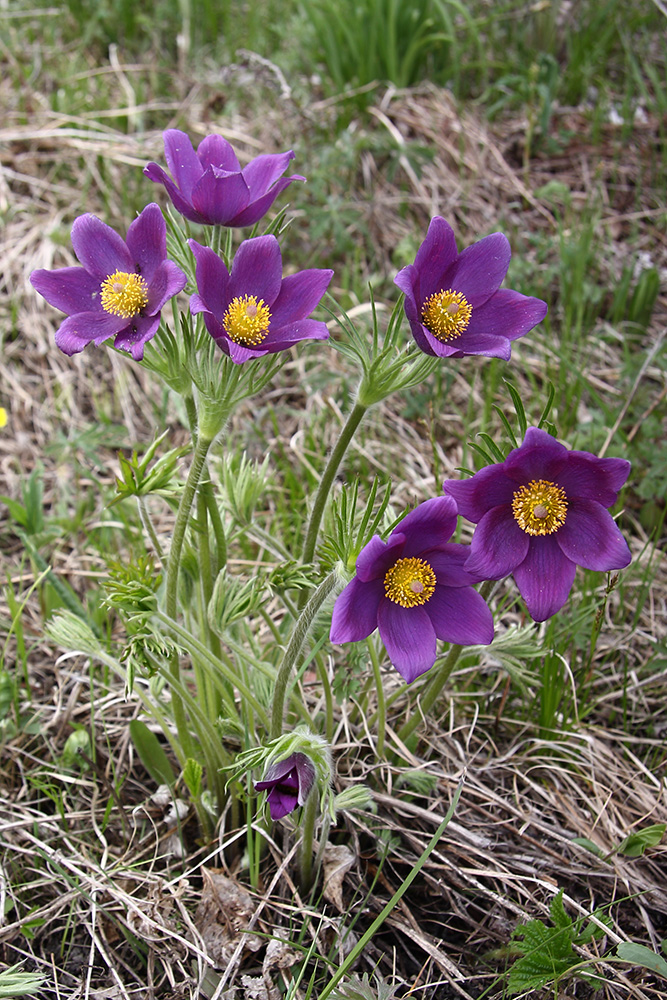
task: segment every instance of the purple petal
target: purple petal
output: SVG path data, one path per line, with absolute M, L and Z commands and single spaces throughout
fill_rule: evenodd
M 443 484 L 444 491 L 455 498 L 459 513 L 476 524 L 488 511 L 497 506 L 511 503 L 517 484 L 508 479 L 504 471 L 503 462 L 482 469 L 469 479 L 459 480 L 446 480 Z
M 205 326 L 209 333 L 216 343 L 225 354 L 229 356 L 231 342 L 222 326 L 208 310 L 203 312 Z M 191 309 L 192 307 L 192 298 L 191 300 Z
M 137 315 L 126 328 L 119 332 L 114 342 L 114 347 L 131 353 L 134 360 L 140 361 L 143 357 L 145 344 L 154 337 L 158 330 L 160 322 L 160 313 L 156 315 L 147 316 Z
M 203 173 L 203 169 L 189 138 L 184 132 L 174 129 L 169 129 L 163 133 L 165 156 L 168 167 L 184 199 L 189 201 L 193 187 Z
M 236 364 L 241 364 L 247 361 L 259 358 L 264 356 L 269 352 L 261 346 L 256 348 L 248 348 L 237 343 L 225 335 L 227 343 L 224 349 L 229 355 L 232 361 Z M 221 347 L 222 342 L 218 341 Z
M 149 299 L 144 311 L 146 315 L 153 315 L 160 312 L 167 301 L 184 289 L 187 282 L 187 277 L 176 264 L 169 260 L 164 260 L 159 266 L 154 274 L 149 287 Z
M 480 578 L 471 574 L 463 568 L 471 553 L 470 546 L 458 543 L 449 543 L 433 550 L 425 550 L 420 553 L 420 558 L 424 559 L 435 572 L 438 585 L 442 585 L 446 587 L 469 587 L 480 582 Z
M 434 628 L 436 637 L 441 640 L 462 645 L 477 644 L 489 645 L 493 640 L 494 632 L 493 615 L 481 595 L 471 587 L 456 588 L 437 586 L 433 595 L 425 606 Z
M 161 183 L 165 188 L 170 199 L 178 212 L 191 221 L 198 223 L 206 222 L 199 213 L 195 211 L 190 201 L 181 194 L 178 188 L 173 181 L 157 163 L 149 162 L 144 168 L 143 173 L 152 181 L 156 183 Z
M 157 269 L 166 257 L 166 226 L 164 218 L 158 204 L 150 203 L 131 224 L 128 230 L 126 243 L 134 261 L 135 267 L 144 278 L 150 284 Z
M 443 285 L 443 277 L 455 263 L 457 256 L 456 239 L 452 228 L 444 218 L 436 216 L 430 222 L 426 237 L 417 252 L 411 274 L 405 276 L 412 281 L 415 298 L 420 310 L 425 299 L 435 292 L 448 288 L 450 285 Z M 399 283 L 400 272 L 394 282 L 404 291 L 403 282 Z
M 296 790 L 299 786 L 298 771 L 296 764 L 296 754 L 292 754 L 287 757 L 270 765 L 261 781 L 255 782 L 254 786 L 256 790 L 265 790 L 273 786 L 279 782 L 292 787 Z
M 83 350 L 86 345 L 93 341 L 99 345 L 121 331 L 128 324 L 128 319 L 101 312 L 82 312 L 69 317 L 62 323 L 55 335 L 56 344 L 62 352 L 70 356 Z
M 238 160 L 230 143 L 222 136 L 218 134 L 213 134 L 204 138 L 199 145 L 197 151 L 197 157 L 204 172 L 211 165 L 227 172 L 240 172 L 241 168 Z
M 357 577 L 363 582 L 379 579 L 384 580 L 386 573 L 402 555 L 404 538 L 399 526 L 390 536 L 386 542 L 376 535 L 371 538 L 358 555 L 356 562 Z
M 500 289 L 482 305 L 473 309 L 466 335 L 483 334 L 489 336 L 503 337 L 512 341 L 524 335 L 543 320 L 548 310 L 546 303 L 537 298 L 529 297 L 510 289 Z
M 231 220 L 230 225 L 237 227 L 241 227 L 249 225 L 253 225 L 261 219 L 271 206 L 276 199 L 292 182 L 296 180 L 301 181 L 306 179 L 299 175 L 292 175 L 291 177 L 279 179 L 273 186 L 269 192 L 253 201 L 243 210 L 239 213 Z
M 261 343 L 264 353 L 274 353 L 278 351 L 288 349 L 293 345 L 307 339 L 318 339 L 323 340 L 329 337 L 329 330 L 324 322 L 310 319 L 303 319 L 288 326 L 275 329 L 272 322 L 266 337 Z
M 521 529 L 514 518 L 511 506 L 503 505 L 494 508 L 482 517 L 474 533 L 471 545 L 471 554 L 465 565 L 465 569 L 480 580 L 485 579 L 499 579 L 511 573 L 525 558 L 529 548 L 530 536 Z
M 474 310 L 482 306 L 498 289 L 507 272 L 511 257 L 511 249 L 507 239 L 502 233 L 493 233 L 462 251 L 454 265 L 443 277 L 442 289 L 452 288 L 463 293 Z
M 191 196 L 192 204 L 199 215 L 209 224 L 229 225 L 234 216 L 247 205 L 249 195 L 245 181 L 240 173 L 230 173 L 209 167 L 193 188 Z
M 440 496 L 428 500 L 420 504 L 399 523 L 397 530 L 405 537 L 403 556 L 419 556 L 424 549 L 436 548 L 449 542 L 456 528 L 457 516 L 456 501 L 449 496 Z
M 203 246 L 191 239 L 187 241 L 196 260 L 196 282 L 199 294 L 206 308 L 221 322 L 230 300 L 229 289 L 229 274 L 224 263 L 211 248 Z
M 277 328 L 283 327 L 309 316 L 320 302 L 328 287 L 333 276 L 333 271 L 326 269 L 308 269 L 286 277 L 282 281 L 279 294 L 271 310 L 271 325 Z
M 253 295 L 262 300 L 271 309 L 281 290 L 282 276 L 282 261 L 279 243 L 273 235 L 267 235 L 244 241 L 239 247 L 235 255 L 230 276 L 229 299 L 246 294 Z
M 254 202 L 267 193 L 286 170 L 290 161 L 296 156 L 292 150 L 281 154 L 266 154 L 258 156 L 245 167 L 242 172 L 250 193 L 250 201 Z
M 574 580 L 576 565 L 564 555 L 554 535 L 531 538 L 527 557 L 514 571 L 514 578 L 531 616 L 536 621 L 541 622 L 552 616 L 565 604 Z
M 102 308 L 99 299 L 101 282 L 82 267 L 69 267 L 54 270 L 35 270 L 30 276 L 30 282 L 39 294 L 51 305 L 69 315 L 84 312 L 90 312 Z
M 630 550 L 617 525 L 607 510 L 594 500 L 575 498 L 569 501 L 565 522 L 558 530 L 555 537 L 564 555 L 573 562 L 585 568 L 598 571 L 606 571 L 623 568 L 631 562 Z
M 505 337 L 489 335 L 479 332 L 471 334 L 466 330 L 461 336 L 449 342 L 452 351 L 451 356 L 457 358 L 468 356 L 483 356 L 508 360 L 511 356 L 511 350 L 510 341 Z
M 271 819 L 275 821 L 282 818 L 294 810 L 298 803 L 298 795 L 280 787 L 274 787 L 268 795 Z
M 333 609 L 330 639 L 332 643 L 356 642 L 367 638 L 377 627 L 377 618 L 379 605 L 384 595 L 384 583 L 382 577 L 365 584 L 355 577 L 345 588 L 337 598 Z
M 511 451 L 503 465 L 505 473 L 509 478 L 522 485 L 526 485 L 532 480 L 544 479 L 551 482 L 557 482 L 561 471 L 566 467 L 569 451 L 553 437 L 545 431 L 535 427 L 529 427 L 521 446 Z
M 436 635 L 429 616 L 424 606 L 404 608 L 387 599 L 381 602 L 378 611 L 378 628 L 388 655 L 393 665 L 408 684 L 432 667 L 436 657 Z
M 568 498 L 581 497 L 599 502 L 604 507 L 612 507 L 617 501 L 618 492 L 625 482 L 630 472 L 631 464 L 627 460 L 616 458 L 599 458 L 589 453 L 581 451 L 569 451 L 567 465 L 559 472 L 559 485 L 563 487 Z
M 126 243 L 113 229 L 91 214 L 86 214 L 77 218 L 72 226 L 71 240 L 77 258 L 87 271 L 101 281 L 118 270 L 127 273 L 134 273 L 135 265 Z

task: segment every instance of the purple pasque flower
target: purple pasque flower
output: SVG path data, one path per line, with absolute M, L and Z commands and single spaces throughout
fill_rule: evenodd
M 68 314 L 55 335 L 56 345 L 69 356 L 82 351 L 91 341 L 100 344 L 114 336 L 114 347 L 130 352 L 135 360 L 142 360 L 145 345 L 158 331 L 161 310 L 166 302 L 185 287 L 188 278 L 166 255 L 166 225 L 158 204 L 149 204 L 131 224 L 125 241 L 115 231 L 92 214 L 85 214 L 77 218 L 72 226 L 71 239 L 75 253 L 82 266 L 33 271 L 30 280 L 34 288 L 53 306 Z
M 254 785 L 256 791 L 268 791 L 268 801 L 272 820 L 280 819 L 300 806 L 304 805 L 315 781 L 316 772 L 314 764 L 306 754 L 296 751 L 288 757 L 270 766 L 263 779 Z
M 197 223 L 238 227 L 256 224 L 269 209 L 278 195 L 295 180 L 306 180 L 300 175 L 281 177 L 295 154 L 291 150 L 280 154 L 266 154 L 258 156 L 242 169 L 231 145 L 221 135 L 213 134 L 203 139 L 196 152 L 188 136 L 179 130 L 169 129 L 163 135 L 166 161 L 172 178 L 156 162 L 148 162 L 143 173 L 152 181 L 163 184 L 175 208 L 186 218 Z
M 190 307 L 192 314 L 203 312 L 206 329 L 235 364 L 283 350 L 304 339 L 326 339 L 329 335 L 326 323 L 308 318 L 322 298 L 333 276 L 333 270 L 317 269 L 305 270 L 283 278 L 280 246 L 274 235 L 267 235 L 244 241 L 239 247 L 234 257 L 231 273 L 213 250 L 192 240 L 188 241 L 196 260 L 196 281 L 198 292 L 191 296 Z
M 338 597 L 334 605 L 330 638 L 335 644 L 366 639 L 377 627 L 391 662 L 408 683 L 430 669 L 436 659 L 436 639 L 459 644 L 490 644 L 494 633 L 492 615 L 482 596 L 471 586 L 480 580 L 462 568 L 469 554 L 468 546 L 449 542 L 456 526 L 457 508 L 451 497 L 442 496 L 425 501 L 403 519 L 385 542 L 375 535 L 363 549 L 356 560 L 357 574 Z
M 502 233 L 493 233 L 458 253 L 453 229 L 442 217 L 433 217 L 426 238 L 419 248 L 414 263 L 403 268 L 395 278 L 395 283 L 405 295 L 404 309 L 414 337 L 421 350 L 430 355 L 445 357 L 462 357 L 466 355 L 482 355 L 510 359 L 510 342 L 524 335 L 543 319 L 547 311 L 546 302 L 509 289 L 498 289 L 508 270 L 511 254 L 509 242 Z
M 573 582 L 577 565 L 593 570 L 604 571 L 623 568 L 632 560 L 629 548 L 607 508 L 613 506 L 630 470 L 630 462 L 619 458 L 599 458 L 585 451 L 570 451 L 543 430 L 531 426 L 519 448 L 512 450 L 504 462 L 484 468 L 469 479 L 461 481 L 446 480 L 444 490 L 455 498 L 460 513 L 477 524 L 465 569 L 481 578 L 498 579 L 512 573 L 532 619 L 543 621 L 555 614 L 565 603 Z

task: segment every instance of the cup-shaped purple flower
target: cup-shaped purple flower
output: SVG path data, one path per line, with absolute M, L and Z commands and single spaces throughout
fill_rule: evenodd
M 231 145 L 220 134 L 212 134 L 203 139 L 195 151 L 188 136 L 179 130 L 171 129 L 163 132 L 165 156 L 171 177 L 156 162 L 148 162 L 143 173 L 154 182 L 163 184 L 176 210 L 189 220 L 197 223 L 235 227 L 253 225 L 263 217 L 279 194 L 295 180 L 306 180 L 301 175 L 282 176 L 295 155 L 292 150 L 279 154 L 266 154 L 258 156 L 242 169 Z
M 266 791 L 272 820 L 280 819 L 298 807 L 304 805 L 314 785 L 316 774 L 315 765 L 305 753 L 295 752 L 286 758 L 270 765 L 263 779 L 254 785 L 256 791 Z
M 428 355 L 444 357 L 462 357 L 466 355 L 481 355 L 510 359 L 511 343 L 535 327 L 546 316 L 547 306 L 543 301 L 500 286 L 508 270 L 512 251 L 507 238 L 501 233 L 493 233 L 458 253 L 453 229 L 442 217 L 434 217 L 413 264 L 401 269 L 394 282 L 405 295 L 404 309 L 417 345 Z
M 485 468 L 466 480 L 444 482 L 445 492 L 454 498 L 462 515 L 477 524 L 465 568 L 481 578 L 499 579 L 512 573 L 532 619 L 542 622 L 554 614 L 566 603 L 578 565 L 598 572 L 624 568 L 632 560 L 629 548 L 608 509 L 614 505 L 630 470 L 630 462 L 619 458 L 600 458 L 588 452 L 569 450 L 542 429 L 530 427 L 520 448 L 512 450 L 505 461 Z
M 451 497 L 442 496 L 425 501 L 403 519 L 386 541 L 375 535 L 360 552 L 356 562 L 356 575 L 336 599 L 329 638 L 335 643 L 361 641 L 378 629 L 392 664 L 408 683 L 430 669 L 436 659 L 436 639 L 458 644 L 490 644 L 493 638 L 493 617 L 483 598 L 472 586 L 480 580 L 462 568 L 469 555 L 469 546 L 450 542 L 457 523 L 457 507 Z
M 89 342 L 100 344 L 114 336 L 114 347 L 130 352 L 135 360 L 142 360 L 145 345 L 158 331 L 162 306 L 186 286 L 187 277 L 166 255 L 166 225 L 158 204 L 149 204 L 131 224 L 125 241 L 111 228 L 89 213 L 78 217 L 73 224 L 71 238 L 75 253 L 82 266 L 33 271 L 30 280 L 34 288 L 53 306 L 69 315 L 55 334 L 56 345 L 69 356 L 82 351 Z
M 333 276 L 333 271 L 324 269 L 308 269 L 283 278 L 280 245 L 272 234 L 244 241 L 239 247 L 234 257 L 231 273 L 213 250 L 192 240 L 188 241 L 196 260 L 196 281 L 198 292 L 191 296 L 190 307 L 192 314 L 203 313 L 208 332 L 235 364 L 283 350 L 305 339 L 326 339 L 329 335 L 326 323 L 308 318 L 321 300 Z

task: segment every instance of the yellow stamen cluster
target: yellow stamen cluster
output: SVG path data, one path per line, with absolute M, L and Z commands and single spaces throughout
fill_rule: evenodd
M 233 299 L 224 315 L 222 323 L 226 333 L 236 343 L 245 347 L 255 347 L 263 341 L 268 333 L 271 314 L 269 309 L 262 299 L 257 300 L 255 295 L 244 295 Z
M 148 304 L 148 287 L 144 278 L 140 274 L 116 271 L 105 279 L 101 285 L 101 303 L 104 310 L 110 314 L 129 319 L 137 315 Z
M 543 480 L 531 480 L 527 486 L 523 486 L 513 494 L 512 507 L 515 519 L 521 528 L 530 535 L 538 536 L 552 534 L 564 524 L 567 512 L 567 499 L 564 489 L 552 482 Z
M 405 608 L 412 607 L 425 604 L 433 595 L 436 584 L 436 576 L 431 566 L 424 560 L 414 557 L 399 559 L 387 572 L 384 580 L 385 594 L 393 602 Z
M 438 340 L 445 342 L 456 339 L 465 331 L 468 326 L 472 312 L 472 307 L 462 293 L 449 289 L 433 293 L 424 303 L 422 309 L 422 319 L 425 326 Z

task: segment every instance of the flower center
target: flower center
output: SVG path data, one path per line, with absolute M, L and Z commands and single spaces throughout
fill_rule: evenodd
M 513 494 L 512 507 L 515 519 L 521 528 L 530 535 L 546 535 L 557 531 L 565 522 L 567 511 L 567 499 L 564 489 L 550 481 L 540 480 L 531 480 L 527 486 L 522 486 Z
M 472 312 L 472 307 L 462 293 L 449 289 L 433 293 L 424 303 L 422 309 L 422 320 L 427 329 L 439 340 L 445 342 L 458 338 L 466 329 L 469 323 Z
M 430 599 L 434 592 L 436 584 L 436 576 L 431 566 L 423 560 L 415 557 L 411 557 L 398 560 L 387 572 L 384 579 L 385 594 L 393 602 L 406 608 L 424 604 Z
M 111 314 L 126 318 L 135 317 L 148 303 L 148 287 L 144 278 L 140 274 L 116 271 L 105 279 L 101 285 L 101 303 L 104 310 Z
M 255 295 L 245 295 L 240 297 L 235 297 L 230 304 L 223 318 L 223 326 L 229 338 L 241 346 L 250 347 L 256 346 L 264 340 L 268 332 L 271 315 L 269 308 L 262 299 L 257 300 Z

